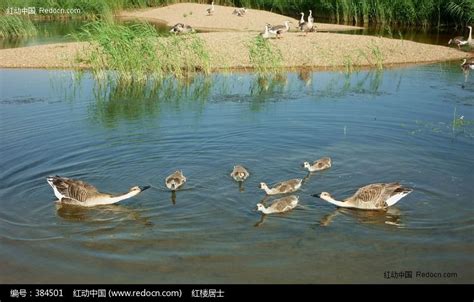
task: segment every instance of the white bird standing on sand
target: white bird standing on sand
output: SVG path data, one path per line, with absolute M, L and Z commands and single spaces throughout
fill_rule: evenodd
M 403 187 L 397 182 L 393 183 L 379 183 L 367 185 L 361 188 L 352 196 L 342 201 L 335 200 L 328 192 L 323 192 L 319 194 L 313 194 L 312 196 L 320 198 L 339 207 L 360 209 L 367 210 L 384 210 L 395 204 L 401 199 L 413 191 L 412 189 Z
M 324 170 L 330 168 L 332 164 L 332 161 L 330 157 L 324 157 L 314 161 L 311 165 L 309 162 L 305 162 L 303 163 L 303 167 L 307 169 L 310 172 L 314 172 Z
M 288 196 L 278 199 L 276 199 L 269 207 L 265 208 L 265 207 L 262 203 L 258 203 L 257 206 L 257 211 L 261 211 L 264 214 L 281 213 L 289 211 L 293 209 L 297 206 L 300 197 L 293 195 L 289 196 Z
M 314 23 L 314 18 L 312 16 L 312 10 L 309 10 L 308 22 L 310 23 Z
M 185 176 L 183 174 L 181 170 L 177 170 L 179 171 L 176 171 L 172 174 L 168 176 L 165 180 L 165 184 L 167 188 L 173 191 L 175 191 L 184 184 L 187 180 Z
M 305 24 L 304 17 L 304 13 L 303 12 L 299 13 L 301 14 L 301 18 L 300 18 L 298 26 L 300 27 L 304 22 Z
M 293 179 L 285 181 L 275 184 L 271 189 L 265 184 L 267 183 L 261 182 L 260 185 L 260 189 L 263 189 L 266 193 L 268 195 L 272 195 L 290 193 L 297 191 L 300 187 L 301 187 L 303 179 Z
M 149 186 L 145 186 L 141 187 L 137 186 L 132 187 L 127 193 L 115 194 L 101 193 L 93 186 L 85 182 L 58 176 L 47 177 L 47 182 L 53 189 L 55 195 L 60 203 L 70 204 L 87 207 L 102 205 L 107 205 L 116 203 L 122 200 L 130 198 L 151 187 Z
M 208 15 L 212 15 L 213 14 L 215 10 L 214 5 L 214 1 L 212 1 L 211 6 L 211 7 L 206 10 L 208 14 Z

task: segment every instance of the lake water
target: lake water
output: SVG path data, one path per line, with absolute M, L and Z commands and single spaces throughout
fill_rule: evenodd
M 78 82 L 70 71 L 0 69 L 0 181 L 0 283 L 412 283 L 472 283 L 474 279 L 474 206 L 474 78 L 464 76 L 457 62 L 346 74 L 338 72 L 290 72 L 268 79 L 258 79 L 254 74 L 240 73 L 197 76 L 182 83 L 166 82 L 157 89 L 99 89 L 88 73 Z M 45 177 L 56 174 L 84 180 L 107 192 L 122 192 L 134 185 L 152 185 L 151 189 L 116 205 L 91 208 L 59 207 Z M 358 188 L 369 183 L 399 181 L 415 190 L 387 212 L 370 212 L 339 209 L 310 195 L 326 190 L 340 199 L 349 196 Z M 257 186 L 262 181 L 269 183 L 307 175 L 301 167 L 302 162 L 315 160 L 323 156 L 332 156 L 333 168 L 309 176 L 299 192 L 300 204 L 296 209 L 283 215 L 262 216 L 253 209 L 265 195 Z M 164 178 L 177 169 L 182 169 L 189 181 L 175 198 L 165 189 Z M 241 189 L 229 176 L 234 164 L 243 164 L 252 173 Z M 413 271 L 413 278 L 388 279 L 383 276 L 393 271 Z M 440 278 L 415 277 L 416 271 L 449 274 Z

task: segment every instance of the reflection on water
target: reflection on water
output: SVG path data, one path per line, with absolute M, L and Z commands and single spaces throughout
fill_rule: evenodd
M 474 115 L 473 84 L 471 76 L 466 81 L 458 63 L 350 73 L 297 71 L 264 78 L 245 73 L 196 75 L 181 82 L 171 79 L 138 87 L 121 87 L 112 82 L 101 86 L 87 72 L 80 80 L 69 72 L 36 70 L 1 70 L 0 111 L 1 144 L 0 195 L 0 258 L 9 260 L 2 263 L 1 282 L 76 283 L 84 282 L 139 283 L 262 283 L 385 282 L 382 273 L 388 269 L 458 272 L 458 278 L 449 280 L 409 280 L 413 282 L 473 282 L 472 242 L 473 147 Z M 54 195 L 44 178 L 56 174 L 80 179 L 119 192 L 132 182 L 153 186 L 148 192 L 114 205 L 87 209 L 53 204 Z M 414 188 L 414 192 L 386 212 L 367 212 L 339 209 L 310 195 L 327 190 L 337 196 L 349 196 L 357 188 L 369 183 L 397 181 Z M 253 210 L 258 202 L 271 202 L 257 186 L 262 180 L 270 183 L 293 178 L 304 178 L 297 207 L 288 213 L 262 216 Z M 164 178 L 177 169 L 183 169 L 188 179 L 187 187 L 174 194 L 165 189 Z M 324 172 L 308 174 L 300 165 L 305 161 L 312 161 L 323 156 L 331 156 L 334 165 Z M 236 163 L 249 167 L 251 176 L 241 185 L 228 176 Z M 413 135 L 410 131 L 423 127 Z M 436 126 L 443 131 L 431 131 Z
M 92 208 L 82 207 L 73 205 L 56 203 L 56 210 L 58 216 L 65 220 L 75 222 L 83 222 L 104 221 L 119 216 L 126 220 L 135 222 L 147 226 L 151 226 L 154 224 L 147 218 L 142 217 L 140 213 L 132 209 L 119 205 L 112 205 L 100 206 Z
M 339 215 L 346 215 L 354 219 L 357 223 L 380 225 L 393 225 L 398 227 L 402 226 L 401 218 L 402 214 L 400 210 L 394 207 L 392 207 L 385 211 L 368 211 L 352 209 L 338 208 L 331 213 L 324 216 L 320 221 L 320 226 L 328 226 L 331 224 L 335 223 L 336 217 Z

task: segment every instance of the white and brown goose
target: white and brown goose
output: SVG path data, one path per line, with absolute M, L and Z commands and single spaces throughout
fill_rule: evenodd
M 313 194 L 312 196 L 320 198 L 339 207 L 360 209 L 367 210 L 384 210 L 395 204 L 401 199 L 413 191 L 412 189 L 404 187 L 397 182 L 392 183 L 380 183 L 370 184 L 358 189 L 356 193 L 343 201 L 339 201 L 333 198 L 329 192 L 323 192 L 319 194 Z
M 474 70 L 474 58 L 469 58 L 471 59 L 463 59 L 463 63 L 461 64 L 461 68 L 465 71 Z
M 314 23 L 314 19 L 312 15 L 312 10 L 309 10 L 308 21 L 308 22 L 313 23 Z
M 280 182 L 276 184 L 271 188 L 268 187 L 266 183 L 262 182 L 260 184 L 259 188 L 264 190 L 265 191 L 267 195 L 273 195 L 291 193 L 295 192 L 301 187 L 303 179 L 291 179 L 289 180 Z
M 242 17 L 247 13 L 247 9 L 244 7 L 240 8 L 238 8 L 234 9 L 233 14 L 238 16 Z
M 268 24 L 266 25 L 265 26 L 265 30 L 259 34 L 263 39 L 268 39 L 274 37 L 275 35 L 270 34 L 269 29 L 270 26 Z
M 299 201 L 299 197 L 294 195 L 290 195 L 292 196 L 287 196 L 282 198 L 276 199 L 270 206 L 266 207 L 261 203 L 257 203 L 257 211 L 259 211 L 265 214 L 281 213 L 289 211 L 295 208 L 297 205 Z
M 80 206 L 88 207 L 113 204 L 137 195 L 151 186 L 135 186 L 129 189 L 129 191 L 121 194 L 112 194 L 100 192 L 93 186 L 83 181 L 57 176 L 53 176 L 51 177 L 47 177 L 47 182 L 53 189 L 55 195 L 58 199 L 58 202 L 66 204 L 72 204 Z
M 469 27 L 469 34 L 467 40 L 465 40 L 463 36 L 458 36 L 453 38 L 448 41 L 448 45 L 454 44 L 458 46 L 458 48 L 465 45 L 470 45 L 474 44 L 472 37 L 472 28 L 471 26 L 467 26 L 468 29 Z
M 206 10 L 208 14 L 209 15 L 213 15 L 215 11 L 214 2 L 213 0 L 211 3 L 211 7 L 210 7 L 207 9 Z
M 304 18 L 304 13 L 303 12 L 299 13 L 301 14 L 301 17 L 298 24 L 299 27 L 303 24 L 305 23 Z
M 170 175 L 165 179 L 165 183 L 166 187 L 172 191 L 175 191 L 180 187 L 185 184 L 187 180 L 185 176 L 183 174 L 181 170 L 178 170 L 176 171 Z
M 310 172 L 323 171 L 321 170 L 329 169 L 332 165 L 332 161 L 330 157 L 323 157 L 315 161 L 311 164 L 308 162 L 304 162 L 303 164 L 303 168 L 307 169 Z
M 249 173 L 247 169 L 241 165 L 237 165 L 233 167 L 233 170 L 231 174 L 230 175 L 234 180 L 238 182 L 242 182 L 246 180 L 250 174 Z
M 282 34 L 289 31 L 290 28 L 289 23 L 291 23 L 291 21 L 286 21 L 285 20 L 284 25 L 279 25 L 273 26 L 269 28 L 269 33 L 272 34 L 276 35 L 277 38 L 281 37 L 281 33 Z

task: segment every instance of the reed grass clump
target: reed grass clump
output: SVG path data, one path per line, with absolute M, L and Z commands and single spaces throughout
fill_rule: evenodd
M 178 78 L 184 78 L 188 72 L 200 71 L 206 73 L 210 73 L 210 59 L 204 43 L 197 35 L 167 36 L 160 36 L 154 27 L 148 23 L 120 24 L 102 21 L 95 21 L 84 26 L 81 32 L 75 36 L 79 40 L 89 41 L 91 46 L 80 59 L 91 65 L 94 75 L 100 79 L 111 77 L 123 83 L 145 83 L 151 79 L 161 79 L 168 75 L 172 75 Z
M 271 44 L 268 40 L 264 39 L 260 36 L 253 38 L 248 45 L 249 52 L 249 56 L 251 64 L 259 74 L 264 74 L 273 73 L 281 69 L 283 60 L 280 50 Z
M 38 32 L 34 24 L 29 19 L 17 16 L 11 15 L 12 16 L 8 15 L 4 16 L 0 16 L 0 38 L 24 38 L 36 36 Z

